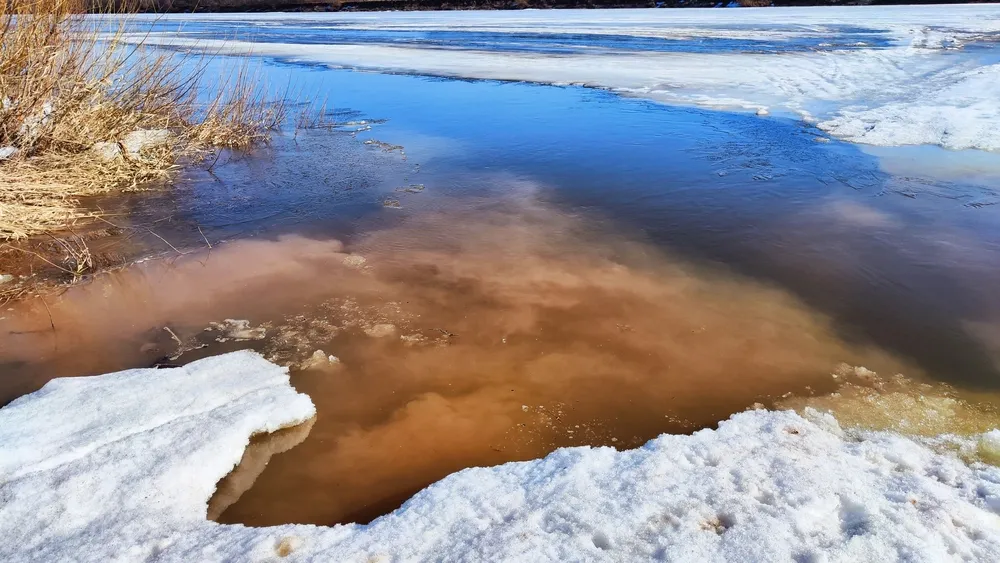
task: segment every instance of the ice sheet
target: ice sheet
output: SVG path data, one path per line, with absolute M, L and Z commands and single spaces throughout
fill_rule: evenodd
M 195 46 L 214 51 L 244 53 L 333 66 L 469 78 L 589 85 L 662 102 L 795 115 L 836 136 L 854 142 L 878 145 L 936 144 L 953 149 L 1000 149 L 1000 5 L 821 8 L 773 8 L 762 10 L 620 10 L 289 15 L 283 14 L 250 15 L 176 16 L 156 23 L 151 43 Z

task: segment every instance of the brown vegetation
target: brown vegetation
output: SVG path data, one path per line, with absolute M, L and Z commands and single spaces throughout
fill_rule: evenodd
M 207 61 L 151 49 L 127 36 L 128 16 L 112 19 L 83 16 L 87 4 L 81 0 L 8 0 L 0 6 L 0 155 L 7 155 L 0 162 L 0 238 L 16 239 L 68 225 L 85 214 L 79 207 L 77 197 L 119 189 L 139 189 L 153 180 L 165 179 L 180 165 L 205 155 L 211 147 L 246 148 L 264 141 L 283 118 L 282 103 L 268 101 L 254 85 L 245 67 L 207 92 L 201 78 Z

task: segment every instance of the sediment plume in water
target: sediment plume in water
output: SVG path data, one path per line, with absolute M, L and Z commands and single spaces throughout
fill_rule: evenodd
M 569 217 L 544 206 L 487 204 L 478 208 L 425 214 L 345 245 L 295 236 L 227 243 L 205 253 L 144 264 L 92 280 L 42 304 L 28 301 L 6 315 L 0 361 L 8 369 L 2 389 L 7 400 L 58 375 L 85 375 L 165 361 L 181 363 L 209 354 L 250 346 L 293 369 L 292 383 L 316 402 L 319 415 L 306 440 L 272 459 L 251 489 L 219 516 L 220 521 L 264 525 L 291 522 L 327 523 L 370 520 L 395 508 L 420 488 L 464 467 L 539 457 L 561 446 L 592 445 L 632 448 L 663 432 L 687 432 L 706 427 L 757 402 L 768 404 L 788 393 L 805 396 L 830 393 L 839 385 L 831 375 L 842 361 L 887 373 L 919 374 L 916 368 L 875 348 L 844 340 L 827 321 L 782 290 L 676 259 L 660 249 L 610 234 L 585 219 Z

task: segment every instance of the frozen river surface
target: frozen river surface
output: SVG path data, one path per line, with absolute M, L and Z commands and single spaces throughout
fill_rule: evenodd
M 663 102 L 796 115 L 839 138 L 874 145 L 936 144 L 953 149 L 1000 149 L 1000 8 L 991 5 L 971 6 L 806 8 L 754 10 L 620 10 L 490 12 L 218 15 L 173 17 L 157 20 L 151 41 L 192 45 L 232 52 L 252 51 L 256 54 L 332 66 L 470 78 L 587 85 Z

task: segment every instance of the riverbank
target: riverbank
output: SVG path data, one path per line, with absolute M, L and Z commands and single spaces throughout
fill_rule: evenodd
M 0 81 L 5 89 L 0 110 L 0 240 L 18 240 L 46 232 L 72 230 L 79 220 L 85 222 L 101 214 L 80 209 L 79 198 L 110 192 L 139 190 L 169 181 L 176 171 L 226 149 L 245 150 L 266 142 L 271 132 L 284 122 L 283 100 L 270 100 L 268 91 L 255 82 L 247 68 L 235 68 L 229 74 L 204 80 L 204 60 L 163 52 L 136 41 L 126 44 L 120 40 L 130 25 L 127 13 L 116 17 L 116 22 L 84 17 L 85 2 L 73 0 L 46 0 L 38 2 L 8 2 L 0 10 Z M 95 267 L 82 236 L 52 238 L 71 258 L 59 264 L 50 260 L 48 264 L 76 278 Z M 6 243 L 2 248 L 40 256 L 39 252 Z

